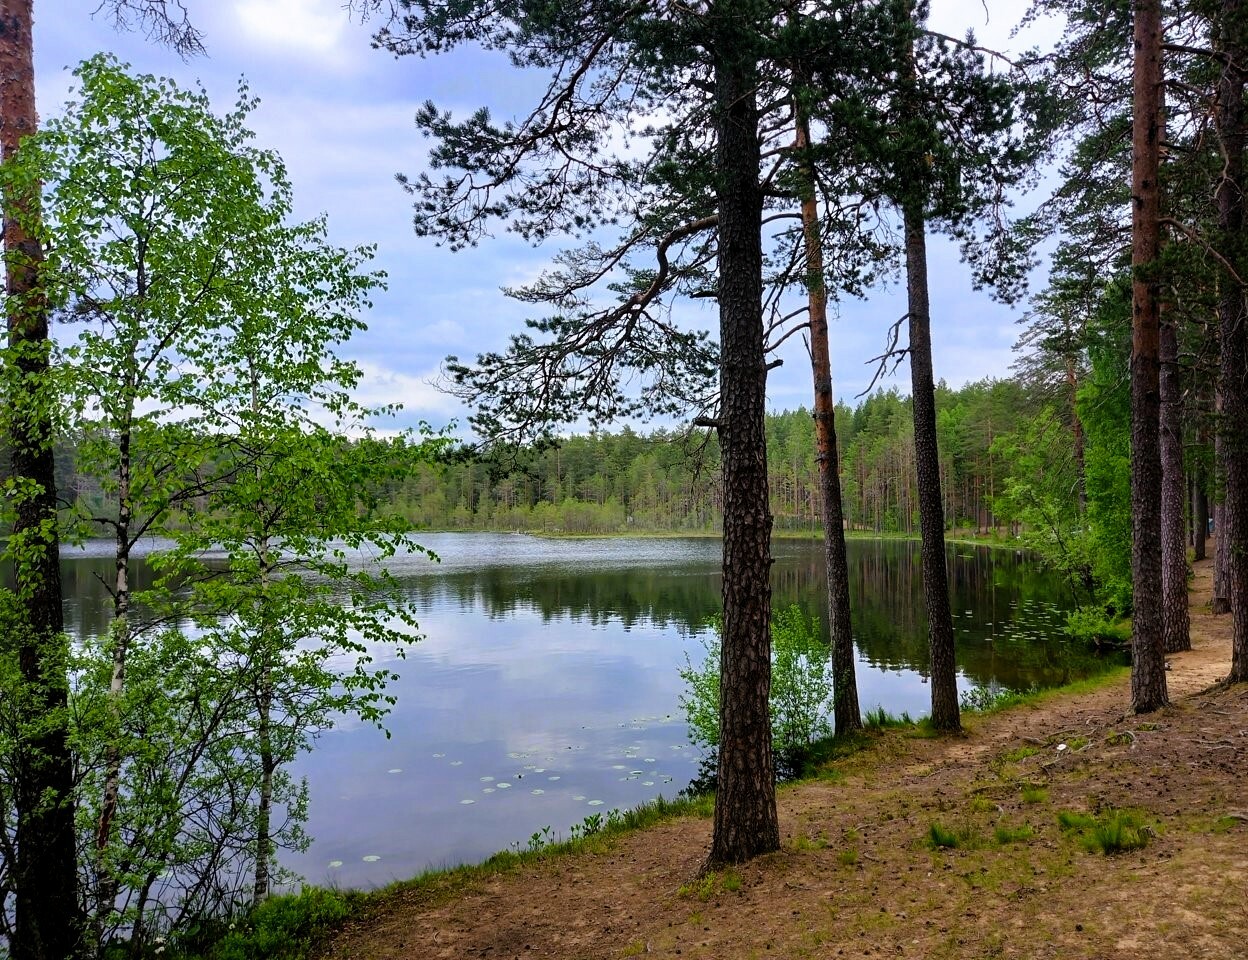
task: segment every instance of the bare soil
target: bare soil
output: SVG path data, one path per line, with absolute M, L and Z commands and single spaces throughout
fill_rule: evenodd
M 853 958 L 1244 958 L 1248 949 L 1248 688 L 1216 686 L 1229 670 L 1231 621 L 1208 613 L 1211 565 L 1198 563 L 1192 595 L 1193 651 L 1172 657 L 1168 679 L 1172 706 L 1151 716 L 1131 716 L 1125 677 L 1087 694 L 1063 694 L 973 720 L 963 738 L 926 739 L 898 731 L 882 734 L 870 748 L 835 765 L 826 778 L 781 791 L 783 849 L 731 871 L 698 877 L 710 834 L 710 822 L 689 817 L 621 837 L 604 852 L 557 856 L 475 882 L 448 897 L 415 890 L 397 892 L 344 929 L 322 950 L 325 958 L 614 958 L 644 955 L 690 958 L 816 957 Z M 1113 855 L 1089 851 L 1057 821 L 1063 810 L 1099 814 L 1114 808 L 1129 809 L 1149 825 L 1146 847 Z M 960 835 L 959 847 L 934 849 L 926 840 L 933 822 Z M 1027 826 L 1032 836 L 1002 843 L 996 829 Z

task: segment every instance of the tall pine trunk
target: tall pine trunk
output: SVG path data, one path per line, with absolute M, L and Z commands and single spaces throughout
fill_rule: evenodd
M 1202 466 L 1196 471 L 1192 483 L 1191 514 L 1193 558 L 1197 561 L 1206 559 L 1206 539 L 1210 515 L 1206 484 L 1205 472 Z
M 932 723 L 937 730 L 954 731 L 960 729 L 954 640 L 948 587 L 936 422 L 933 366 L 931 348 L 929 296 L 924 215 L 915 204 L 907 204 L 903 212 L 908 296 L 909 354 L 912 382 L 915 458 L 918 484 L 923 588 L 928 621 L 931 679 Z
M 1248 431 L 1243 427 L 1248 418 L 1248 321 L 1244 289 L 1236 279 L 1228 276 L 1219 285 L 1219 321 L 1220 343 L 1219 393 L 1221 402 L 1217 451 L 1224 488 L 1223 510 L 1217 529 L 1219 558 L 1225 561 L 1222 598 L 1233 616 L 1231 682 L 1248 682 Z M 1245 226 L 1243 185 L 1245 132 L 1243 57 L 1248 50 L 1244 38 L 1242 0 L 1225 0 L 1221 8 L 1215 45 L 1224 56 L 1216 101 L 1215 120 L 1222 147 L 1223 173 L 1215 196 L 1222 257 L 1242 276 L 1245 263 L 1243 230 Z
M 764 418 L 766 377 L 762 315 L 762 190 L 759 183 L 760 154 L 756 94 L 758 79 L 750 3 L 727 0 L 712 6 L 715 82 L 716 182 L 718 213 L 718 287 L 721 361 L 719 431 L 724 496 L 722 592 L 723 604 L 718 781 L 708 865 L 739 862 L 780 848 L 769 705 L 771 674 L 770 609 L 770 539 L 772 520 L 769 508 Z
M 1184 466 L 1182 406 L 1177 334 L 1171 313 L 1166 309 L 1160 328 L 1160 431 L 1162 474 L 1162 499 L 1161 504 L 1162 548 L 1163 649 L 1167 654 L 1191 649 L 1187 581 L 1188 567 L 1186 553 L 1186 476 Z
M 1132 209 L 1133 325 L 1131 368 L 1131 468 L 1133 615 L 1132 709 L 1139 713 L 1155 710 L 1168 702 L 1164 666 L 1162 604 L 1161 488 L 1159 360 L 1159 283 L 1155 274 L 1160 247 L 1160 193 L 1158 180 L 1161 142 L 1161 21 L 1159 0 L 1135 0 L 1134 24 Z
M 13 791 L 16 819 L 16 854 L 9 879 L 14 897 L 14 938 L 10 946 L 12 960 L 61 960 L 75 955 L 81 946 L 73 797 L 73 766 L 68 740 L 67 646 L 63 636 L 48 350 L 48 309 L 38 285 L 43 255 L 40 243 L 22 225 L 37 216 L 40 200 L 38 183 L 26 192 L 4 196 L 4 250 L 10 354 L 6 364 L 7 425 L 14 481 L 34 491 L 13 498 L 14 516 L 9 549 L 16 559 L 14 575 L 18 621 L 3 642 L 5 658 L 16 655 L 22 688 L 15 704 L 21 742 L 16 749 Z M 0 5 L 0 156 L 6 159 L 14 155 L 22 138 L 36 131 L 31 0 L 4 0 Z
M 814 393 L 815 448 L 824 521 L 824 544 L 833 684 L 835 731 L 839 737 L 863 729 L 856 679 L 844 522 L 835 426 L 835 405 L 833 399 L 822 239 L 819 232 L 814 173 L 808 161 L 803 161 L 801 171 L 803 192 L 801 206 L 809 315 L 810 347 Z M 797 146 L 800 151 L 810 145 L 809 122 L 799 106 L 797 120 Z
M 1087 509 L 1086 486 L 1086 463 L 1084 430 L 1078 411 L 1078 378 L 1075 357 L 1068 353 L 1065 357 L 1065 371 L 1067 383 L 1077 487 L 1079 517 L 1085 516 Z
M 1226 532 L 1227 523 L 1225 502 L 1215 502 L 1213 509 L 1214 531 L 1214 563 L 1213 594 L 1211 602 L 1211 612 L 1216 615 L 1223 615 L 1231 612 L 1230 599 L 1230 574 L 1229 539 Z M 1215 441 L 1215 460 L 1218 465 L 1217 473 L 1221 474 L 1221 465 L 1225 458 L 1224 442 L 1219 428 L 1219 435 Z

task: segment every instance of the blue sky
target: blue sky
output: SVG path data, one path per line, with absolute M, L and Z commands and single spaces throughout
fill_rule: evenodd
M 208 53 L 186 61 L 136 34 L 117 31 L 97 0 L 36 0 L 35 53 L 40 116 L 56 114 L 72 84 L 71 67 L 103 49 L 139 70 L 173 78 L 182 86 L 201 82 L 220 111 L 233 104 L 241 78 L 262 101 L 250 119 L 259 145 L 280 152 L 289 169 L 300 217 L 327 213 L 332 241 L 344 246 L 377 243 L 377 265 L 389 274 L 389 289 L 376 297 L 366 333 L 353 340 L 347 352 L 364 368 L 363 401 L 404 404 L 401 423 L 464 421 L 468 411 L 433 385 L 444 357 L 500 348 L 525 319 L 525 308 L 501 295 L 500 287 L 532 278 L 557 250 L 534 247 L 502 232 L 473 249 L 453 254 L 413 235 L 409 202 L 393 175 L 423 170 L 429 144 L 413 125 L 414 112 L 427 99 L 459 114 L 486 104 L 498 118 L 522 112 L 536 80 L 525 81 L 499 54 L 463 50 L 431 60 L 396 59 L 369 46 L 374 25 L 351 18 L 340 0 L 185 0 L 204 37 Z M 934 237 L 929 246 L 935 374 L 953 385 L 1009 373 L 1019 314 L 974 291 L 954 248 Z M 844 301 L 830 330 L 836 394 L 848 400 L 866 388 L 874 369 L 865 362 L 882 351 L 887 327 L 905 312 L 904 291 L 896 282 L 863 301 Z M 958 37 L 973 28 L 984 45 L 1003 50 L 1022 46 L 1008 35 L 1026 6 L 1019 0 L 989 0 L 990 16 L 979 2 L 933 0 L 933 27 Z M 768 405 L 779 410 L 811 405 L 810 366 L 798 337 L 781 348 L 785 365 L 771 373 Z M 686 318 L 701 329 L 716 327 L 713 309 L 690 307 Z M 905 365 L 882 384 L 908 392 L 909 375 Z M 1055 28 L 1046 24 L 1026 35 L 1028 43 L 1044 44 Z

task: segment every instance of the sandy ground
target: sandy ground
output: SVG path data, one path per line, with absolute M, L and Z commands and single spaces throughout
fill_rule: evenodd
M 1211 566 L 1201 563 L 1192 589 L 1193 651 L 1173 657 L 1168 678 L 1173 706 L 1150 716 L 1129 715 L 1126 679 L 1085 695 L 1063 695 L 973 721 L 965 738 L 929 739 L 890 731 L 869 750 L 837 763 L 829 778 L 786 789 L 779 798 L 783 849 L 739 868 L 700 879 L 697 872 L 709 843 L 710 822 L 686 818 L 623 837 L 603 853 L 556 857 L 474 883 L 448 899 L 412 891 L 397 894 L 340 932 L 323 950 L 324 958 L 610 958 L 649 955 L 689 958 L 805 957 L 988 958 L 1248 958 L 1248 687 L 1216 688 L 1229 669 L 1231 621 L 1207 614 Z M 1149 826 L 1147 847 L 1110 856 L 1088 850 L 1057 822 L 1062 811 L 1102 814 L 1113 807 L 1130 809 Z M 926 841 L 933 822 L 962 835 L 957 849 L 933 849 Z M 1002 843 L 997 828 L 1013 830 L 1022 838 Z

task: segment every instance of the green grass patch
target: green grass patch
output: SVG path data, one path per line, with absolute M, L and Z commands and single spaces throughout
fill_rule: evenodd
M 1008 763 L 1017 763 L 1041 752 L 1041 747 L 1033 745 L 1024 745 L 1003 753 L 1001 758 Z
M 1110 855 L 1145 848 L 1154 830 L 1137 812 L 1111 808 L 1094 815 L 1073 811 L 1060 811 L 1057 820 L 1063 831 L 1072 836 L 1089 852 Z
M 742 889 L 743 883 L 740 874 L 730 869 L 720 871 L 709 871 L 695 880 L 682 885 L 677 892 L 679 896 L 685 897 L 694 896 L 705 903 L 721 892 L 736 893 Z
M 1035 784 L 1023 784 L 1020 791 L 1022 802 L 1026 804 L 1038 804 L 1048 802 L 1048 792 L 1046 788 L 1041 785 Z
M 925 840 L 926 844 L 933 849 L 952 849 L 962 847 L 969 838 L 965 836 L 966 831 L 958 831 L 948 828 L 937 822 L 933 822 L 929 827 Z
M 999 823 L 994 829 L 994 838 L 997 844 L 1002 846 L 1030 841 L 1035 835 L 1034 829 L 1029 825 L 1025 824 L 1014 826 Z
M 848 867 L 856 866 L 859 862 L 860 858 L 860 854 L 856 848 L 848 847 L 837 852 L 837 861 L 841 866 Z
M 915 726 L 915 722 L 908 712 L 903 711 L 899 716 L 889 713 L 882 705 L 878 705 L 873 709 L 867 710 L 863 717 L 865 727 L 869 730 L 877 730 L 893 728 L 911 727 Z

